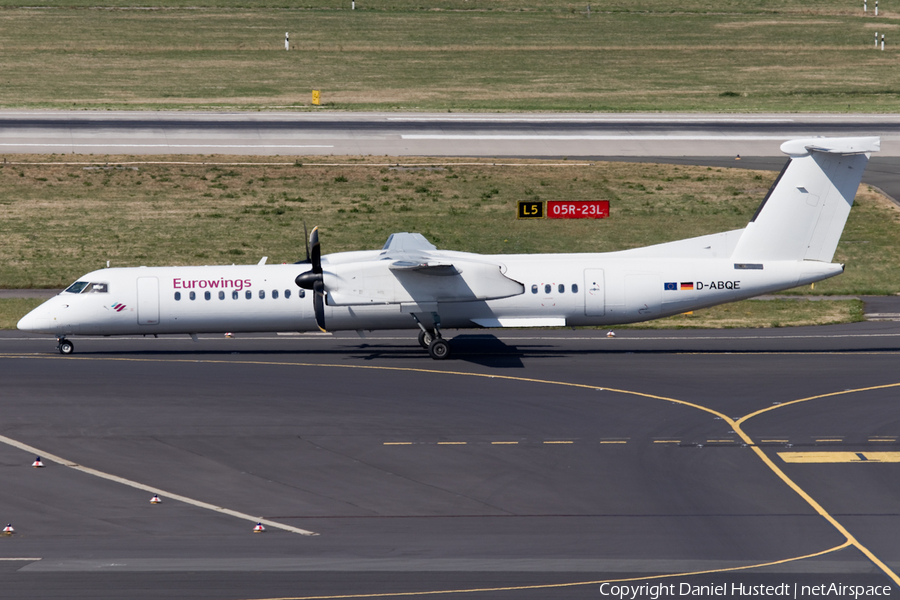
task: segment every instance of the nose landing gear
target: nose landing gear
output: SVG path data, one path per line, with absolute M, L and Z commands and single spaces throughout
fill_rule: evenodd
M 74 344 L 63 336 L 58 339 L 58 350 L 61 354 L 66 355 L 71 355 L 74 351 Z

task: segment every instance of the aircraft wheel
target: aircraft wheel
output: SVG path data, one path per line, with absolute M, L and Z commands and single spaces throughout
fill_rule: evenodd
M 443 339 L 437 339 L 432 341 L 428 348 L 429 354 L 434 360 L 441 360 L 447 358 L 450 353 L 450 347 L 448 342 Z
M 418 335 L 418 342 L 423 348 L 427 350 L 432 342 L 433 336 L 425 331 L 420 331 Z
M 60 353 L 64 355 L 68 355 L 74 353 L 74 344 L 68 340 L 64 339 L 60 341 L 58 347 Z

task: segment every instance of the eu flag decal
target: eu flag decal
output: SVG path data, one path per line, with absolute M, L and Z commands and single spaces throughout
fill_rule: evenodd
M 664 283 L 664 290 L 667 291 L 676 291 L 677 289 L 677 283 L 675 282 L 668 282 Z

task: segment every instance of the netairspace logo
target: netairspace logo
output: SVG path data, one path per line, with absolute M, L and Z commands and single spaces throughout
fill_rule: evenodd
M 784 583 L 777 585 L 749 585 L 741 583 L 698 585 L 683 582 L 679 583 L 663 583 L 625 584 L 603 583 L 599 589 L 601 596 L 616 598 L 620 600 L 635 600 L 642 599 L 657 600 L 669 598 L 715 598 L 766 597 L 791 599 L 796 600 L 802 598 L 851 598 L 855 600 L 863 598 L 880 598 L 891 597 L 893 589 L 890 585 L 879 586 L 867 585 L 846 585 L 839 583 L 812 585 Z

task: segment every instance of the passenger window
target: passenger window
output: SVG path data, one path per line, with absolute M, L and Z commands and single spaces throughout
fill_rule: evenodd
M 538 292 L 538 286 L 537 284 L 533 284 L 531 289 L 533 294 L 537 294 Z
M 245 298 L 249 300 L 250 299 L 252 299 L 252 291 L 248 290 L 245 293 Z
M 564 284 L 560 284 L 559 283 L 558 288 L 559 293 L 563 293 L 565 292 L 565 288 Z
M 89 285 L 89 282 L 84 282 L 80 281 L 74 283 L 65 290 L 67 292 L 77 294 L 82 292 L 83 289 Z
M 299 291 L 298 289 L 298 297 L 302 299 L 303 298 L 305 298 L 305 291 L 304 289 L 300 289 Z
M 224 300 L 225 299 L 225 295 L 224 291 L 220 291 L 218 295 L 218 296 L 220 300 Z
M 265 292 L 264 290 L 260 290 L 259 293 L 259 298 L 261 299 L 265 299 Z
M 196 298 L 196 294 L 193 290 L 189 293 L 189 297 L 191 301 L 195 300 Z
M 291 291 L 288 289 L 287 289 L 284 291 L 284 295 L 286 299 L 289 299 L 291 295 Z
M 204 297 L 207 301 L 211 299 L 211 294 L 208 290 L 204 293 Z
M 181 297 L 181 293 L 179 292 L 175 292 L 174 297 L 174 298 L 176 301 L 180 301 Z
M 545 284 L 544 290 L 545 294 L 550 294 L 552 289 L 551 285 L 549 284 Z
M 236 290 L 235 289 L 232 293 L 232 298 L 233 300 L 237 300 L 239 297 L 239 292 Z
M 273 290 L 272 293 L 272 297 L 273 299 L 277 299 L 279 295 L 278 292 L 278 290 Z
M 577 293 L 578 291 L 578 285 L 573 283 L 571 287 L 572 293 Z

